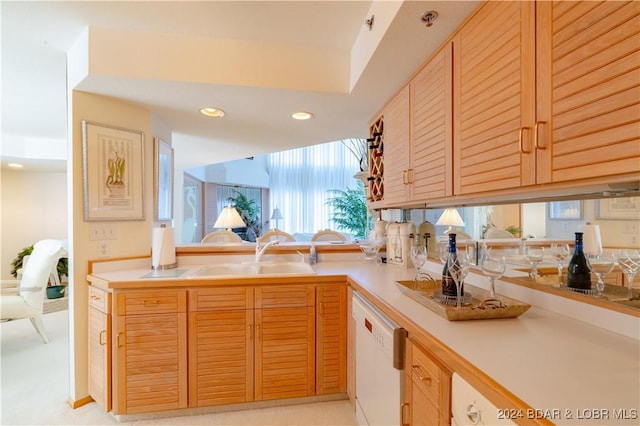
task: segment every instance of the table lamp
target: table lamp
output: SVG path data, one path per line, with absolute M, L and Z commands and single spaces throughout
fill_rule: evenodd
M 275 220 L 276 221 L 276 225 L 274 229 L 278 230 L 278 221 L 282 219 L 283 219 L 283 217 L 279 209 L 276 207 L 273 211 L 271 218 L 271 220 Z
M 447 225 L 448 229 L 443 234 L 448 234 L 455 230 L 451 228 L 455 226 L 458 227 L 463 227 L 465 226 L 464 222 L 461 217 L 456 208 L 446 208 L 436 223 L 436 225 Z
M 231 206 L 226 206 L 228 207 L 224 207 L 221 213 L 214 224 L 214 228 L 226 228 L 227 231 L 231 231 L 231 228 L 246 227 L 245 223 L 235 208 Z

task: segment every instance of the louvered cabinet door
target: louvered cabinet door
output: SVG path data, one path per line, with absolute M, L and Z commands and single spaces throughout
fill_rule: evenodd
M 316 394 L 320 395 L 346 392 L 346 355 L 347 347 L 346 343 L 347 323 L 347 292 L 346 285 L 333 284 L 329 286 L 318 286 L 316 292 Z
M 455 195 L 514 188 L 535 183 L 535 152 L 532 145 L 535 100 L 535 23 L 533 2 L 487 2 L 479 10 L 460 30 L 454 38 L 454 187 Z
M 151 291 L 116 294 L 116 312 L 129 312 L 125 315 L 117 315 L 113 317 L 115 334 L 114 341 L 114 414 L 130 414 L 183 408 L 187 408 L 187 336 L 186 291 Z
M 452 74 L 452 44 L 448 44 L 440 51 L 434 55 L 431 59 L 416 75 L 410 83 L 411 145 L 411 164 L 409 176 L 411 187 L 411 200 L 425 202 L 433 199 L 452 195 L 453 186 L 452 177 L 452 88 L 451 84 Z
M 640 170 L 640 1 L 577 2 L 537 2 L 537 72 L 538 84 L 537 107 L 539 183 L 567 181 L 630 174 L 637 176 Z
M 313 286 L 290 284 L 279 286 L 264 286 L 255 288 L 255 400 L 266 400 L 310 396 L 315 393 L 315 290 Z
M 383 155 L 384 163 L 384 196 L 381 204 L 387 207 L 397 206 L 408 200 L 409 194 L 409 112 L 409 86 L 407 85 L 396 95 L 391 99 L 384 109 L 384 151 Z
M 249 288 L 233 288 L 190 289 L 189 299 L 189 407 L 198 407 L 254 401 L 253 366 L 254 362 L 253 351 L 253 290 Z
M 111 316 L 92 307 L 89 307 L 89 346 L 88 354 L 89 362 L 89 384 L 88 382 L 89 394 L 93 400 L 107 412 L 111 411 Z

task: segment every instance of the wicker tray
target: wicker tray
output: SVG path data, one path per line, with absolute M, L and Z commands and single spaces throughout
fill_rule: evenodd
M 440 303 L 436 297 L 441 289 L 441 281 L 395 281 L 398 288 L 406 295 L 441 316 L 451 321 L 509 318 L 514 318 L 519 316 L 530 308 L 530 305 L 504 296 L 497 295 L 493 299 L 489 297 L 489 292 L 465 283 L 464 287 L 465 293 L 470 293 L 472 297 L 470 303 L 459 308 L 457 306 Z

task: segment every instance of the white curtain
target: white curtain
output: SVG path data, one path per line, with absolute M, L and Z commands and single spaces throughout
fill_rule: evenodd
M 326 202 L 332 195 L 328 191 L 334 189 L 346 190 L 347 188 L 356 189 L 357 182 L 353 175 L 360 171 L 358 158 L 339 141 L 275 153 L 268 155 L 267 166 L 270 179 L 270 209 L 279 208 L 283 217 L 279 222 L 279 229 L 289 233 L 314 233 L 322 229 L 333 228 L 329 221 L 330 209 Z

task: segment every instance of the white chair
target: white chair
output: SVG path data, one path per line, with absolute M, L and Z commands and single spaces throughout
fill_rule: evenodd
M 319 231 L 311 237 L 311 241 L 345 241 L 348 239 L 344 235 L 338 232 L 328 229 Z
M 510 232 L 497 228 L 493 227 L 486 230 L 484 238 L 487 239 L 497 239 L 512 238 L 516 238 Z
M 262 243 L 274 240 L 277 240 L 283 242 L 291 242 L 296 240 L 292 235 L 282 231 L 278 230 L 270 230 L 258 238 L 258 243 Z
M 56 269 L 59 259 L 67 255 L 65 244 L 59 240 L 41 240 L 35 244 L 32 252 L 22 271 L 22 276 L 20 280 L 10 280 L 2 281 L 2 292 L 0 296 L 0 312 L 2 320 L 29 318 L 31 322 L 45 343 L 49 344 L 50 340 L 46 333 L 42 319 L 45 294 L 46 289 L 51 273 Z
M 233 242 L 241 243 L 242 240 L 240 236 L 231 231 L 223 230 L 218 231 L 214 231 L 208 234 L 202 239 L 201 243 L 235 243 Z

